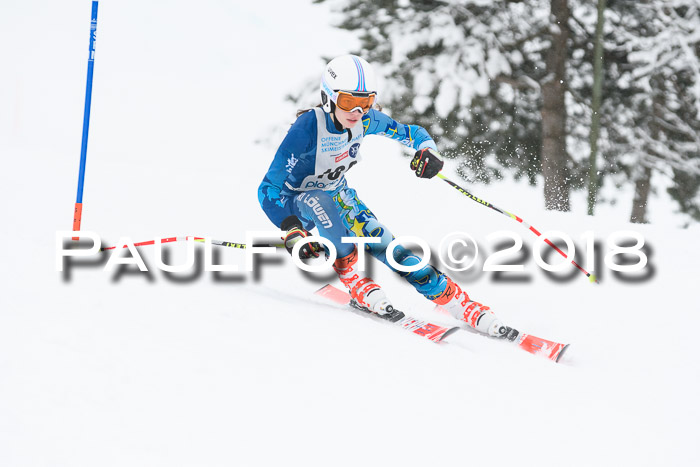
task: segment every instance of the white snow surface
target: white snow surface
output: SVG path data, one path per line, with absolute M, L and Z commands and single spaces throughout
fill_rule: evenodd
M 340 285 L 331 272 L 310 277 L 297 269 L 283 251 L 257 268 L 257 274 L 196 272 L 168 275 L 156 269 L 152 248 L 140 249 L 151 273 L 103 271 L 103 264 L 72 266 L 65 275 L 55 270 L 55 232 L 71 228 L 80 144 L 90 2 L 42 2 L 3 4 L 0 20 L 1 59 L 7 72 L 0 75 L 0 130 L 3 263 L 0 283 L 0 465 L 9 467 L 62 466 L 347 466 L 366 465 L 623 466 L 694 465 L 698 457 L 700 370 L 698 297 L 699 228 L 675 229 L 671 202 L 658 195 L 649 206 L 654 225 L 627 224 L 629 202 L 600 208 L 595 217 L 586 216 L 583 194 L 576 194 L 571 214 L 544 211 L 541 190 L 508 180 L 491 186 L 471 185 L 446 172 L 476 195 L 522 217 L 538 229 L 563 231 L 582 247 L 581 234 L 592 230 L 605 253 L 605 240 L 613 231 L 630 230 L 640 233 L 650 248 L 649 279 L 626 283 L 598 263 L 601 285 L 591 284 L 577 271 L 563 284 L 544 275 L 529 256 L 521 258 L 529 282 L 495 282 L 493 273 L 454 274 L 466 291 L 513 326 L 536 335 L 573 344 L 565 362 L 558 364 L 464 331 L 439 345 L 315 299 L 312 293 L 327 281 Z M 272 228 L 257 204 L 256 190 L 276 148 L 255 143 L 294 114 L 282 98 L 323 64 L 317 57 L 349 52 L 355 43 L 346 34 L 331 29 L 324 6 L 278 1 L 259 6 L 217 2 L 102 2 L 101 3 L 82 229 L 98 232 L 106 245 L 126 236 L 137 242 L 161 235 L 197 235 L 244 243 L 246 231 Z M 478 205 L 439 180 L 419 180 L 411 173 L 397 143 L 374 136 L 363 145 L 364 162 L 349 172 L 348 180 L 374 212 L 397 236 L 418 235 L 436 249 L 443 237 L 453 231 L 468 231 L 483 248 L 477 270 L 493 247 L 488 235 L 505 229 L 521 235 L 530 252 L 535 236 L 511 219 Z M 407 312 L 442 324 L 454 324 L 395 274 L 375 261 L 372 272 L 396 304 Z M 244 265 L 244 251 L 217 247 L 219 263 Z M 184 260 L 185 244 L 170 246 L 173 265 Z

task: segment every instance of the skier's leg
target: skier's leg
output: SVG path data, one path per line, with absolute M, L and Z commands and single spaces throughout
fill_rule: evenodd
M 452 316 L 478 331 L 491 336 L 503 336 L 508 330 L 488 307 L 472 300 L 460 287 L 445 274 L 429 264 L 415 271 L 409 272 L 399 271 L 390 264 L 386 257 L 386 251 L 389 244 L 394 238 L 391 232 L 383 225 L 357 196 L 354 190 L 347 188 L 334 198 L 341 210 L 342 218 L 348 230 L 357 236 L 375 237 L 381 239 L 380 243 L 368 244 L 367 248 L 370 253 L 404 278 L 420 293 L 449 312 Z M 405 247 L 398 245 L 393 250 L 394 261 L 403 266 L 413 266 L 420 263 L 421 258 Z
M 397 271 L 402 276 L 427 298 L 447 311 L 455 318 L 466 323 L 467 325 L 484 334 L 500 337 L 504 335 L 508 330 L 490 309 L 489 307 L 474 301 L 448 276 L 429 264 L 418 270 L 409 273 Z M 420 263 L 421 259 L 406 248 L 399 245 L 394 250 L 394 258 L 396 262 L 404 266 L 411 266 Z M 386 260 L 386 251 L 376 254 L 378 259 L 382 259 L 390 268 L 394 269 Z
M 397 271 L 400 275 L 405 277 L 414 287 L 428 299 L 440 306 L 455 318 L 466 323 L 470 327 L 484 334 L 500 337 L 504 335 L 508 330 L 490 309 L 489 307 L 474 301 L 447 275 L 430 265 L 427 265 L 420 269 L 409 273 Z M 394 258 L 397 263 L 406 266 L 411 266 L 420 263 L 421 259 L 406 248 L 399 245 L 394 250 Z M 384 261 L 386 265 L 393 268 L 385 259 L 386 252 L 382 252 L 376 256 Z
M 343 221 L 331 194 L 321 190 L 313 190 L 299 194 L 294 198 L 293 207 L 295 213 L 305 225 L 314 225 L 318 230 L 320 235 L 332 242 L 336 249 L 338 256 L 334 264 L 334 268 L 341 281 L 349 290 L 352 297 L 357 304 L 381 315 L 391 313 L 393 309 L 383 290 L 370 278 L 363 271 L 359 271 L 357 263 L 358 258 L 356 245 L 349 243 L 342 243 L 341 239 L 351 235 Z
M 392 234 L 386 226 L 379 222 L 376 217 L 370 210 L 357 196 L 355 190 L 346 187 L 334 198 L 347 229 L 353 236 L 364 237 L 371 237 L 379 239 L 378 243 L 367 244 L 366 248 L 368 252 L 403 277 L 422 294 L 431 300 L 438 297 L 443 291 L 445 286 L 444 275 L 432 266 L 427 265 L 416 271 L 410 272 L 399 271 L 390 264 L 386 257 L 386 251 L 388 246 L 394 238 Z M 421 262 L 421 258 L 414 254 L 408 249 L 398 244 L 393 251 L 393 259 L 403 266 L 413 266 Z

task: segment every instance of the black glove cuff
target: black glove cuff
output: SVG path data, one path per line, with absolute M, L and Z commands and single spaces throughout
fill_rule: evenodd
M 288 231 L 296 227 L 302 229 L 303 227 L 301 222 L 296 215 L 291 215 L 284 219 L 281 224 L 281 230 Z

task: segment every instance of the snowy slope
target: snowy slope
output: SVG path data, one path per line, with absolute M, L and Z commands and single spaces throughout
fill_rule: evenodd
M 509 181 L 493 186 L 467 185 L 475 194 L 518 215 L 541 230 L 562 230 L 582 246 L 581 234 L 592 230 L 600 243 L 617 230 L 639 231 L 650 248 L 649 279 L 627 283 L 598 263 L 601 285 L 590 284 L 578 271 L 565 283 L 544 276 L 530 255 L 535 236 L 510 219 L 472 202 L 439 180 L 416 180 L 395 143 L 374 137 L 363 145 L 364 161 L 347 176 L 364 201 L 397 236 L 418 235 L 436 249 L 446 233 L 468 231 L 484 249 L 479 263 L 494 249 L 487 235 L 504 230 L 521 235 L 529 254 L 522 259 L 525 281 L 496 281 L 492 273 L 455 274 L 468 293 L 491 307 L 504 321 L 536 335 L 573 343 L 568 362 L 558 365 L 464 331 L 441 346 L 319 301 L 312 293 L 334 274 L 311 277 L 295 268 L 285 253 L 259 266 L 257 274 L 214 273 L 197 270 L 169 275 L 157 270 L 152 248 L 141 249 L 151 273 L 103 271 L 104 262 L 70 267 L 65 275 L 55 271 L 55 231 L 70 228 L 79 150 L 89 2 L 41 3 L 40 14 L 21 6 L 3 7 L 1 35 L 4 43 L 32 26 L 42 35 L 2 54 L 14 73 L 1 77 L 2 110 L 2 258 L 0 306 L 0 466 L 433 465 L 693 465 L 698 456 L 700 358 L 694 336 L 699 325 L 697 227 L 679 231 L 666 222 L 644 226 L 628 225 L 625 209 L 606 207 L 595 218 L 585 216 L 582 197 L 571 214 L 544 212 L 540 190 Z M 161 6 L 101 1 L 93 112 L 83 226 L 112 244 L 125 235 L 138 242 L 159 235 L 197 235 L 242 242 L 248 230 L 268 230 L 271 226 L 257 205 L 256 188 L 276 148 L 254 143 L 270 136 L 270 128 L 290 120 L 294 108 L 275 105 L 322 62 L 314 57 L 347 52 L 353 42 L 339 32 L 321 44 L 315 31 L 323 17 L 323 8 L 274 2 L 274 11 L 214 2 Z M 450 324 L 396 275 L 376 263 L 372 273 L 399 306 L 415 315 Z M 243 266 L 243 251 L 218 248 L 218 262 Z M 185 259 L 185 245 L 170 246 L 173 265 Z M 673 209 L 660 197 L 651 206 L 653 216 Z

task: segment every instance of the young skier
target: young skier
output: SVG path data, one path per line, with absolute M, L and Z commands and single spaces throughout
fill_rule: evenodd
M 386 248 L 394 237 L 358 197 L 355 190 L 348 186 L 344 173 L 361 160 L 359 148 L 366 135 L 383 135 L 417 150 L 409 166 L 419 178 L 433 178 L 442 168 L 444 163 L 433 140 L 423 127 L 401 124 L 373 107 L 377 97 L 375 76 L 370 64 L 358 56 L 344 55 L 331 60 L 325 68 L 321 81 L 321 104 L 317 107 L 300 113 L 278 149 L 270 167 L 258 189 L 258 197 L 262 208 L 273 223 L 286 233 L 284 244 L 291 254 L 295 243 L 310 235 L 309 231 L 316 227 L 320 235 L 334 244 L 338 255 L 333 267 L 357 305 L 391 320 L 400 319 L 403 315 L 395 309 L 380 286 L 357 267 L 357 243 L 341 243 L 341 237 L 374 237 L 381 241 L 365 246 L 370 254 L 394 270 L 386 259 Z M 514 340 L 518 332 L 502 324 L 488 307 L 472 300 L 455 282 L 432 266 L 428 265 L 411 273 L 397 271 L 420 293 L 447 310 L 450 314 L 483 334 Z M 404 266 L 417 265 L 421 259 L 408 249 L 398 245 L 393 252 L 395 262 Z M 322 247 L 312 241 L 300 249 L 301 258 L 318 257 Z

